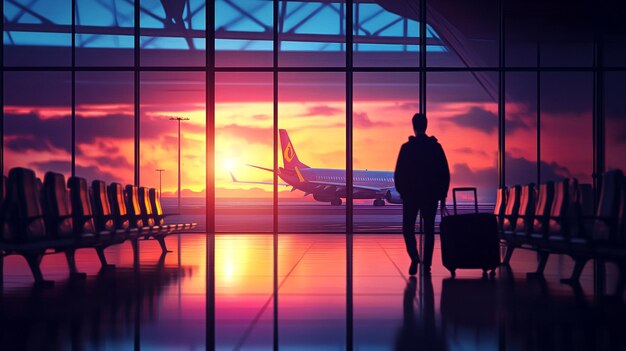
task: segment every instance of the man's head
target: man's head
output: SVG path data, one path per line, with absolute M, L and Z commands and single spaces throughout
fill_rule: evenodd
M 415 134 L 424 134 L 427 128 L 427 126 L 428 122 L 425 114 L 417 113 L 413 116 L 412 121 L 412 123 Z

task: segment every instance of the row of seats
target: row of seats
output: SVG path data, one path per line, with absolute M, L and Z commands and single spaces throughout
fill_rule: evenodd
M 51 172 L 46 173 L 42 182 L 32 170 L 18 167 L 10 170 L 8 177 L 2 177 L 2 194 L 0 204 L 1 229 L 0 242 L 0 270 L 4 256 L 15 254 L 23 256 L 26 260 L 37 284 L 53 284 L 44 280 L 41 272 L 40 263 L 45 254 L 63 252 L 67 258 L 71 278 L 84 278 L 86 274 L 78 272 L 75 260 L 75 250 L 83 248 L 95 248 L 103 268 L 110 268 L 103 251 L 109 246 L 122 243 L 128 240 L 132 243 L 135 263 L 139 261 L 139 239 L 152 239 L 157 240 L 163 251 L 167 252 L 165 237 L 195 228 L 196 223 L 166 224 L 158 193 L 155 189 L 128 185 L 124 187 L 118 183 L 105 184 L 102 180 L 94 180 L 90 187 L 84 178 L 70 177 L 66 184 L 63 174 Z
M 532 184 L 514 186 L 508 189 L 499 189 L 496 198 L 496 206 L 494 212 L 498 219 L 501 238 L 506 246 L 506 253 L 502 263 L 508 265 L 515 248 L 532 249 L 538 253 L 539 260 L 536 272 L 528 273 L 529 277 L 542 277 L 550 254 L 561 254 L 570 256 L 575 262 L 572 274 L 569 278 L 561 279 L 563 283 L 578 284 L 580 276 L 587 261 L 591 259 L 600 259 L 617 263 L 621 272 L 621 283 L 626 274 L 626 180 L 621 170 L 612 170 L 601 175 L 599 198 L 595 207 L 592 186 L 588 184 L 580 184 L 574 179 L 566 179 L 556 182 L 547 182 L 536 187 Z

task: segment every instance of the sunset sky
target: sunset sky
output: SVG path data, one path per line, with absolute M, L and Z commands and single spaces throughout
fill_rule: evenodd
M 205 106 L 203 73 L 142 73 L 141 98 L 141 184 L 158 187 L 158 168 L 166 169 L 163 175 L 163 191 L 170 194 L 176 190 L 177 131 L 175 122 L 167 120 L 171 116 L 183 116 L 191 119 L 182 123 L 183 187 L 186 195 L 201 195 L 204 189 L 205 165 Z M 272 167 L 272 86 L 270 73 L 218 73 L 216 79 L 216 184 L 218 197 L 271 197 L 271 187 L 231 183 L 229 169 L 241 180 L 270 181 L 272 174 L 245 166 L 251 164 Z M 469 73 L 432 73 L 428 79 L 428 99 L 429 133 L 439 139 L 448 155 L 454 185 L 476 185 L 489 191 L 497 186 L 497 106 Z M 6 73 L 6 84 L 13 88 L 5 91 L 5 170 L 18 165 L 35 168 L 41 177 L 46 170 L 60 171 L 68 175 L 70 168 L 70 82 L 68 73 Z M 132 182 L 133 146 L 132 75 L 126 72 L 106 73 L 80 72 L 77 76 L 77 174 L 90 179 L 101 178 L 107 181 Z M 314 167 L 345 168 L 345 96 L 344 75 L 340 73 L 282 73 L 279 77 L 279 127 L 287 129 L 301 160 Z M 410 118 L 418 109 L 418 87 L 416 73 L 356 73 L 354 79 L 354 169 L 393 170 L 398 149 L 411 133 Z M 582 74 L 560 90 L 547 90 L 542 102 L 542 176 L 547 179 L 573 175 L 586 182 L 591 181 L 591 95 L 580 93 L 571 105 L 561 103 L 563 97 L 579 92 L 576 84 L 587 85 L 589 76 Z M 523 79 L 512 80 L 507 111 L 507 179 L 533 182 L 536 166 L 536 126 L 534 101 L 516 93 L 515 84 L 523 85 Z M 624 137 L 609 131 L 607 145 L 624 148 Z M 548 77 L 544 86 L 549 87 L 562 77 Z M 608 162 L 620 164 L 613 158 Z

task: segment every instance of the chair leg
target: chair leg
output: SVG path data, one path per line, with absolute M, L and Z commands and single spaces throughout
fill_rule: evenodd
M 104 269 L 108 269 L 115 268 L 115 265 L 111 264 L 108 263 L 104 252 L 105 248 L 105 247 L 100 246 L 95 248 L 96 251 L 99 259 L 101 263 L 101 268 Z
M 2 252 L 0 252 L 0 288 L 3 287 L 4 280 L 3 279 L 3 275 L 4 257 L 4 253 Z M 1 294 L 1 290 L 0 292 Z
M 133 253 L 133 264 L 135 268 L 138 268 L 139 266 L 140 261 L 139 242 L 138 238 L 134 238 L 136 239 L 132 239 L 131 242 Z
M 535 272 L 528 272 L 527 274 L 527 278 L 543 278 L 544 274 L 544 272 L 549 256 L 549 252 L 540 251 L 536 254 L 538 254 L 538 264 L 537 268 Z
M 568 278 L 564 278 L 560 280 L 561 283 L 566 284 L 574 285 L 579 284 L 579 279 L 586 264 L 588 258 L 574 257 L 575 262 L 573 270 L 571 276 Z
M 168 250 L 165 242 L 165 237 L 163 236 L 158 236 L 156 237 L 155 237 L 159 244 L 161 248 L 163 253 L 172 252 L 171 250 Z
M 615 291 L 615 296 L 620 297 L 622 296 L 625 290 L 626 286 L 626 263 L 619 263 L 618 266 L 619 272 L 619 276 Z
M 508 266 L 510 265 L 510 261 L 513 253 L 515 249 L 515 246 L 508 243 L 506 245 L 506 250 L 504 258 L 502 261 L 501 265 Z
M 70 275 L 70 279 L 72 279 L 81 280 L 86 279 L 86 273 L 79 272 L 76 265 L 75 256 L 75 250 L 71 249 L 73 250 L 69 250 L 65 251 L 65 254 L 69 269 Z
M 40 264 L 43 257 L 43 253 L 31 253 L 23 255 L 28 264 L 32 274 L 35 281 L 36 286 L 46 287 L 50 287 L 54 285 L 54 281 L 44 279 L 40 268 Z

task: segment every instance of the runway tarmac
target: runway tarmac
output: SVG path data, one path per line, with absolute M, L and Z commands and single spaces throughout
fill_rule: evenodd
M 346 205 L 334 206 L 324 203 L 297 201 L 280 201 L 278 208 L 278 226 L 281 233 L 341 233 L 346 231 Z M 265 233 L 272 232 L 273 208 L 271 201 L 246 201 L 229 199 L 217 200 L 216 205 L 216 231 L 231 233 Z M 355 233 L 401 233 L 402 205 L 389 205 L 378 207 L 368 204 L 355 204 L 353 213 L 354 229 Z M 204 198 L 199 201 L 191 201 L 183 199 L 181 210 L 182 215 L 168 217 L 168 221 L 193 221 L 199 223 L 197 230 L 201 232 L 206 232 Z M 177 213 L 176 203 L 171 201 L 164 201 L 164 213 Z M 473 206 L 469 204 L 460 204 L 458 213 L 468 213 L 473 211 Z M 493 212 L 493 204 L 479 204 L 479 212 Z M 438 213 L 436 220 L 436 231 L 441 218 Z M 452 207 L 448 206 L 449 211 L 452 212 Z

